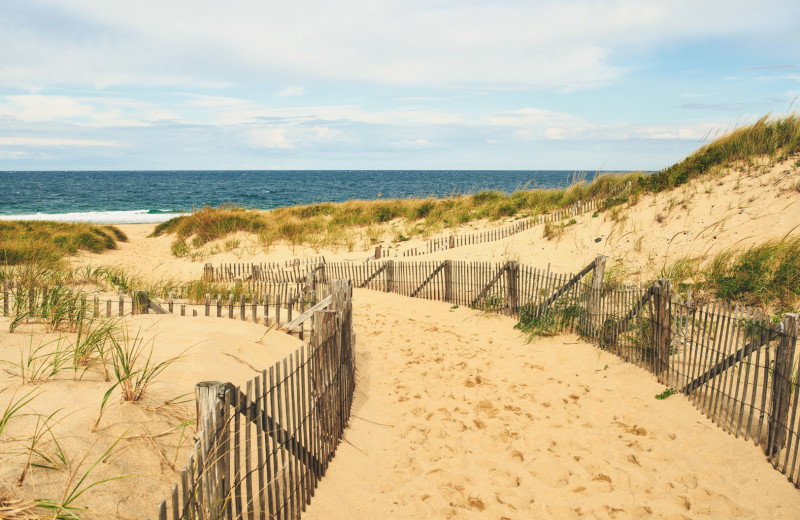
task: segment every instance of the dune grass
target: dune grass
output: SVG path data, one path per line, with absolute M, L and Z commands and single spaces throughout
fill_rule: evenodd
M 656 192 L 667 190 L 681 185 L 707 173 L 715 167 L 730 167 L 742 162 L 751 164 L 755 161 L 767 158 L 768 162 L 780 161 L 795 153 L 800 152 L 800 115 L 793 113 L 784 117 L 771 118 L 767 115 L 762 117 L 754 124 L 738 128 L 718 138 L 699 149 L 685 159 L 665 169 L 653 174 L 641 177 L 638 182 L 645 190 Z
M 702 287 L 713 292 L 717 298 L 763 307 L 771 306 L 782 311 L 796 309 L 800 296 L 800 235 L 778 240 L 772 240 L 744 249 L 728 249 L 721 252 L 714 257 L 703 271 Z
M 54 265 L 67 255 L 73 255 L 82 250 L 98 253 L 111 249 L 116 249 L 118 241 L 125 242 L 128 238 L 121 230 L 114 226 L 88 224 L 39 221 L 0 221 L 0 265 L 17 265 L 32 262 L 44 265 Z
M 800 235 L 792 235 L 779 240 L 773 239 L 744 248 L 734 247 L 722 250 L 709 259 L 685 257 L 676 258 L 662 269 L 658 277 L 672 279 L 674 289 L 683 294 L 690 289 L 697 295 L 754 307 L 776 313 L 795 312 L 800 309 Z
M 487 191 L 466 195 L 455 195 L 444 199 L 418 198 L 380 200 L 353 200 L 341 203 L 324 203 L 278 208 L 268 211 L 254 211 L 228 204 L 216 208 L 206 207 L 187 215 L 176 217 L 157 226 L 151 235 L 176 234 L 172 249 L 174 256 L 189 256 L 192 250 L 236 232 L 248 232 L 258 235 L 260 242 L 267 247 L 279 242 L 295 245 L 304 244 L 333 247 L 341 247 L 353 240 L 352 233 L 357 232 L 364 235 L 365 243 L 377 243 L 384 232 L 392 232 L 396 241 L 403 241 L 413 236 L 427 236 L 444 228 L 454 228 L 473 221 L 484 220 L 496 221 L 503 218 L 533 216 L 597 197 L 609 197 L 630 181 L 636 181 L 643 173 L 598 175 L 591 183 L 578 178 L 569 188 L 557 190 L 532 189 L 506 194 L 496 191 Z M 403 225 L 403 229 L 397 229 L 398 222 Z

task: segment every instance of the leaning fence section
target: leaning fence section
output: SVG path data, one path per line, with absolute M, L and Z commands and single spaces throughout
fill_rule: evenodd
M 322 300 L 330 303 L 312 312 L 313 332 L 309 342 L 291 355 L 265 370 L 242 388 L 223 382 L 202 382 L 196 386 L 198 427 L 198 440 L 178 483 L 173 485 L 170 496 L 158 505 L 158 519 L 297 519 L 306 509 L 337 448 L 349 419 L 355 386 L 355 360 L 353 352 L 351 286 L 347 280 L 335 280 L 330 294 Z
M 691 293 L 681 296 L 673 293 L 670 280 L 659 280 L 643 287 L 628 285 L 586 287 L 588 306 L 584 307 L 578 330 L 596 345 L 652 372 L 671 392 L 684 394 L 698 410 L 724 431 L 760 446 L 770 462 L 800 488 L 800 416 L 797 409 L 800 402 L 800 354 L 797 350 L 798 320 L 796 313 L 773 318 L 758 310 L 721 301 L 693 300 Z

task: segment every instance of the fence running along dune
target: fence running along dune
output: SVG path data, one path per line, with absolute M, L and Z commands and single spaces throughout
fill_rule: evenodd
M 257 518 L 296 519 L 304 511 L 335 452 L 349 419 L 355 386 L 355 367 L 352 313 L 352 286 L 349 280 L 333 280 L 327 283 L 311 278 L 299 293 L 303 297 L 291 303 L 308 302 L 311 307 L 292 319 L 293 305 L 289 305 L 283 321 L 277 306 L 274 323 L 265 305 L 263 324 L 275 323 L 290 331 L 300 331 L 301 340 L 304 324 L 311 324 L 310 336 L 306 344 L 247 383 L 243 389 L 226 382 L 202 382 L 197 384 L 197 442 L 169 496 L 158 505 L 158 519 L 250 519 Z M 62 313 L 69 324 L 86 319 L 104 319 L 103 307 L 108 317 L 144 314 L 149 312 L 170 313 L 175 310 L 173 299 L 163 305 L 150 299 L 145 291 L 133 291 L 130 297 L 121 292 L 119 299 L 101 300 L 96 293 L 92 300 L 70 288 L 24 287 L 5 281 L 3 287 L 3 314 L 16 320 L 52 322 L 55 313 Z M 234 306 L 232 298 L 224 308 L 221 299 L 217 299 L 215 313 L 207 298 L 206 304 L 198 306 L 208 316 L 223 317 L 225 308 L 228 318 L 246 319 L 246 310 L 251 308 L 253 321 L 259 321 L 256 304 Z M 186 304 L 181 303 L 181 314 L 185 315 Z
M 316 486 L 325 473 L 348 422 L 355 386 L 355 359 L 353 353 L 351 286 L 348 280 L 333 280 L 329 297 L 329 310 L 312 310 L 313 332 L 309 343 L 247 383 L 244 390 L 229 383 L 203 382 L 197 385 L 198 440 L 178 483 L 173 486 L 170 498 L 161 502 L 158 509 L 158 519 L 242 519 L 265 518 L 298 519 L 313 496 Z
M 450 303 L 517 317 L 523 330 L 547 327 L 551 333 L 557 330 L 572 330 L 598 346 L 650 371 L 674 392 L 686 395 L 700 411 L 726 432 L 761 446 L 770 461 L 796 485 L 800 486 L 800 414 L 797 407 L 800 402 L 800 353 L 796 348 L 798 329 L 796 314 L 787 314 L 781 319 L 768 316 L 758 310 L 719 302 L 709 302 L 673 294 L 669 279 L 646 284 L 606 286 L 603 282 L 606 257 L 599 257 L 575 275 L 556 273 L 512 262 L 498 263 L 444 261 L 432 262 L 411 262 L 327 263 L 318 270 L 322 278 L 348 278 L 354 286 Z

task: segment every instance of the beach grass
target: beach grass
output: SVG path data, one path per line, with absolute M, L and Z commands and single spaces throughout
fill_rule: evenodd
M 653 174 L 641 177 L 639 181 L 642 187 L 649 191 L 658 192 L 674 188 L 712 171 L 715 168 L 725 168 L 743 164 L 751 166 L 764 159 L 768 163 L 784 160 L 790 155 L 800 151 L 800 115 L 793 113 L 783 117 L 771 118 L 767 114 L 753 124 L 735 129 L 700 148 L 685 159 L 665 169 Z
M 363 241 L 368 244 L 378 243 L 385 232 L 398 241 L 403 241 L 415 236 L 426 237 L 435 232 L 480 220 L 496 221 L 505 218 L 534 216 L 596 197 L 609 198 L 628 182 L 637 180 L 643 173 L 624 174 L 600 174 L 590 182 L 580 179 L 566 189 L 541 189 L 523 190 L 508 194 L 495 191 L 485 191 L 468 195 L 454 195 L 445 199 L 419 198 L 376 200 L 352 200 L 341 203 L 320 203 L 277 208 L 269 211 L 254 211 L 228 204 L 216 208 L 206 207 L 186 215 L 174 218 L 157 226 L 151 236 L 170 234 L 177 235 L 172 247 L 174 256 L 188 256 L 193 249 L 237 232 L 255 233 L 264 246 L 282 242 L 292 245 L 308 244 L 320 247 L 343 247 L 354 240 L 353 233 L 364 234 Z
M 117 242 L 127 242 L 127 236 L 116 226 L 81 223 L 72 223 L 41 221 L 0 221 L 0 266 L 20 265 L 33 262 L 42 265 L 54 265 L 66 256 L 73 255 L 82 250 L 97 253 L 117 248 Z

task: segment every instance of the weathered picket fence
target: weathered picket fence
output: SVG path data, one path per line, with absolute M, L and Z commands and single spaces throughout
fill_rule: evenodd
M 97 292 L 87 293 L 72 287 L 37 285 L 20 285 L 8 280 L 3 280 L 1 296 L 2 302 L 2 315 L 18 318 L 22 323 L 33 321 L 55 324 L 56 319 L 68 325 L 77 320 L 131 316 L 152 313 L 195 317 L 199 316 L 248 320 L 268 326 L 280 326 L 291 321 L 321 300 L 321 294 L 327 290 L 327 284 L 318 280 L 312 272 L 307 274 L 305 281 L 298 283 L 267 284 L 269 292 L 259 293 L 241 292 L 237 299 L 231 292 L 227 296 L 206 294 L 203 303 L 194 303 L 186 299 L 176 299 L 171 291 L 166 299 L 153 298 L 145 291 L 120 291 L 114 296 Z M 302 338 L 305 331 L 301 324 L 297 334 Z
M 304 511 L 336 450 L 348 421 L 355 387 L 355 359 L 353 354 L 352 287 L 348 280 L 333 280 L 330 295 L 302 319 L 313 319 L 313 332 L 309 343 L 247 383 L 244 390 L 229 383 L 203 382 L 196 386 L 198 427 L 198 440 L 178 483 L 173 485 L 170 497 L 159 504 L 158 519 L 296 519 Z

